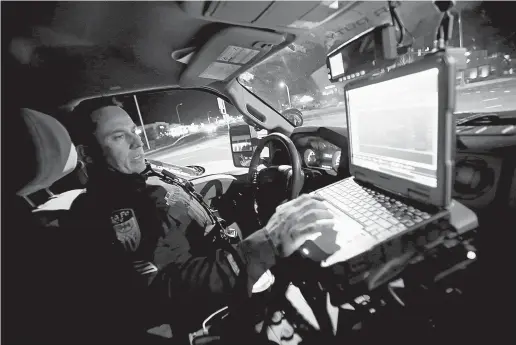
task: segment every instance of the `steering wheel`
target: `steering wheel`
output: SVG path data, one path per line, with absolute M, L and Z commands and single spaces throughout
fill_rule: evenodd
M 279 181 L 284 182 L 285 189 L 288 193 L 288 200 L 292 200 L 298 197 L 304 183 L 304 174 L 301 167 L 300 157 L 295 146 L 290 138 L 280 133 L 272 133 L 261 139 L 254 152 L 251 161 L 249 169 L 249 174 L 250 182 L 258 188 L 264 185 Z M 267 167 L 260 165 L 260 155 L 265 146 L 271 142 L 281 142 L 286 149 L 289 157 L 290 165 L 269 166 Z
M 215 194 L 216 194 L 214 198 L 219 198 L 224 194 L 223 191 L 223 186 L 221 181 L 219 180 L 209 180 L 201 190 L 199 193 L 203 199 L 203 201 L 206 197 L 209 191 L 214 187 L 215 187 Z

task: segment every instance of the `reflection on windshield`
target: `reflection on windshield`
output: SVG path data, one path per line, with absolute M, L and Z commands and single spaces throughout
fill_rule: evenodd
M 296 42 L 270 58 L 248 70 L 239 77 L 239 82 L 280 113 L 289 108 L 296 108 L 302 111 L 305 125 L 346 126 L 344 103 L 344 83 L 331 84 L 328 79 L 326 64 L 326 53 L 338 44 L 333 39 L 335 33 L 347 31 L 347 27 L 333 28 L 321 33 L 312 35 L 303 41 Z M 464 46 L 467 50 L 467 66 L 465 70 L 457 73 L 456 90 L 456 112 L 498 112 L 516 109 L 516 54 L 505 43 L 495 30 L 485 25 L 485 20 L 476 10 L 466 8 L 461 11 L 462 20 L 461 31 L 454 29 L 454 35 L 451 46 Z M 412 44 L 407 53 L 398 58 L 397 65 L 410 63 L 422 58 L 432 50 L 435 33 L 435 29 L 439 20 L 439 13 L 434 10 L 423 14 L 417 23 L 412 17 L 411 34 Z M 328 44 L 329 40 L 334 43 L 331 48 Z

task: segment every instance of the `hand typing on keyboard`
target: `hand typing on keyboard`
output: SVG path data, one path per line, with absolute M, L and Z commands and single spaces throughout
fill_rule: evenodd
M 321 262 L 321 267 L 328 267 L 340 262 L 344 262 L 370 248 L 376 243 L 376 239 L 363 231 L 363 225 L 348 217 L 340 217 L 337 212 L 333 210 L 332 206 L 328 203 L 328 207 L 336 216 L 334 229 L 336 233 L 336 238 L 329 242 L 327 238 L 316 239 L 315 244 L 330 255 Z M 332 249 L 336 247 L 339 249 Z
M 323 202 L 324 198 L 306 194 L 277 207 L 276 211 L 269 221 L 265 228 L 271 240 L 279 255 L 283 257 L 287 257 L 297 250 L 307 241 L 316 239 L 320 237 L 331 237 L 335 238 L 334 221 L 334 216 L 327 208 Z
M 331 256 L 323 258 L 321 266 L 330 266 L 338 262 L 343 262 L 366 252 L 381 242 L 397 235 L 409 228 L 431 217 L 429 214 L 392 197 L 381 193 L 373 189 L 361 186 L 351 179 L 346 179 L 318 190 L 314 194 L 324 197 L 326 207 L 335 217 L 335 229 L 337 233 L 336 239 L 330 241 L 326 238 L 317 239 L 315 243 L 321 250 Z M 339 249 L 335 250 L 336 245 Z
M 363 231 L 363 225 L 352 219 L 343 215 L 343 213 L 326 200 L 326 197 L 331 198 L 331 195 L 322 195 L 321 190 L 311 194 L 323 200 L 323 205 L 334 217 L 332 232 L 328 232 L 324 235 L 314 239 L 312 243 L 307 247 L 307 251 L 312 252 L 318 257 L 322 267 L 327 267 L 339 262 L 343 262 L 354 256 L 359 254 L 364 248 L 374 245 L 375 239 Z M 312 257 L 312 254 L 304 253 L 305 256 Z

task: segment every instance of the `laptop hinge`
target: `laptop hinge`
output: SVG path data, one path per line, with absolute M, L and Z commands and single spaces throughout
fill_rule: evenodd
M 408 198 L 416 200 L 421 202 L 427 204 L 430 196 L 427 194 L 420 191 L 415 190 L 408 188 L 407 194 Z

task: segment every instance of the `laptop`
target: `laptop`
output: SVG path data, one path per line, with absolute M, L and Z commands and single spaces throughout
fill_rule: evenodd
M 402 256 L 419 244 L 433 240 L 424 232 L 428 225 L 449 217 L 448 208 L 451 202 L 453 155 L 455 148 L 455 123 L 453 119 L 455 99 L 455 72 L 452 60 L 443 54 L 436 54 L 409 65 L 397 68 L 378 77 L 351 82 L 345 86 L 345 99 L 349 137 L 349 168 L 352 176 L 311 193 L 324 196 L 326 205 L 336 218 L 336 239 L 322 236 L 305 244 L 300 252 L 308 256 L 310 251 L 321 251 L 327 257 L 334 253 L 339 262 L 349 262 L 351 271 L 362 273 L 374 266 Z

